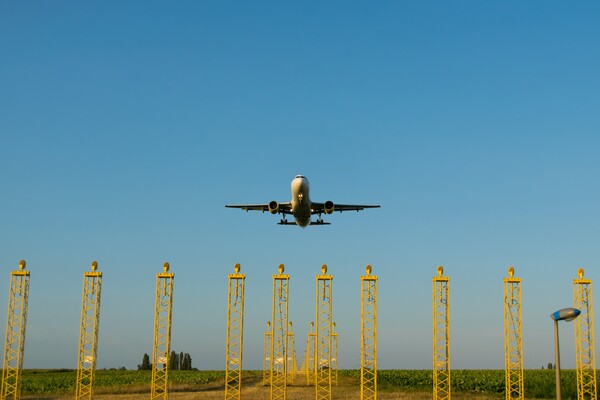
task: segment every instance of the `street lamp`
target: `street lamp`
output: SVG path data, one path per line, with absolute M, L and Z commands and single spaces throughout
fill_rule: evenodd
M 556 399 L 561 400 L 560 366 L 559 338 L 558 321 L 564 320 L 565 321 L 571 321 L 580 315 L 581 311 L 577 309 L 573 308 L 565 308 L 555 312 L 550 315 L 554 321 L 555 325 L 554 333 L 555 331 L 555 360 L 556 382 Z

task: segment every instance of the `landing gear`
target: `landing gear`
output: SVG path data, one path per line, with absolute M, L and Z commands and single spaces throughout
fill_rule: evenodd
M 321 216 L 321 214 L 318 214 L 318 219 L 317 217 L 316 224 L 318 225 L 322 225 L 324 222 Z
M 287 225 L 288 223 L 287 219 L 285 219 L 285 217 L 281 219 L 280 222 L 281 225 Z

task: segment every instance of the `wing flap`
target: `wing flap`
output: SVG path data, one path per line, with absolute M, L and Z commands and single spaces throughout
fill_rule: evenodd
M 342 204 L 338 204 L 334 203 L 334 212 L 339 212 L 341 213 L 345 211 L 356 211 L 356 212 L 371 208 L 380 208 L 380 205 L 360 205 Z M 325 213 L 325 203 L 311 203 L 311 214 L 320 214 Z
M 226 208 L 234 208 L 241 209 L 245 211 L 254 211 L 269 212 L 269 204 L 239 204 L 237 205 L 225 205 Z M 287 202 L 285 203 L 279 203 L 279 213 L 284 214 L 291 214 L 291 202 Z

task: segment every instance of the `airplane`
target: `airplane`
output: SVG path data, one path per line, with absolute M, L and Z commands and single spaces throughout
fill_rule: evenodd
M 292 200 L 289 202 L 280 203 L 276 201 L 272 201 L 267 204 L 254 204 L 226 205 L 227 208 L 238 208 L 247 211 L 268 211 L 272 214 L 282 214 L 283 217 L 277 225 L 296 225 L 304 228 L 309 225 L 330 225 L 330 223 L 324 221 L 321 216 L 323 213 L 327 214 L 331 214 L 335 211 L 343 212 L 346 211 L 360 211 L 369 208 L 379 208 L 381 205 L 357 205 L 335 204 L 331 201 L 326 201 L 325 203 L 311 202 L 309 195 L 310 186 L 307 178 L 302 175 L 297 175 L 291 183 Z M 295 221 L 289 221 L 285 218 L 289 215 L 292 215 Z M 312 221 L 312 215 L 319 215 L 316 220 Z

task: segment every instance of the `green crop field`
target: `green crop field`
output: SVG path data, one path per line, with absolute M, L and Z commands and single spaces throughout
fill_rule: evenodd
M 72 370 L 24 370 L 22 380 L 22 393 L 24 398 L 53 398 L 74 393 L 76 377 L 76 372 Z M 452 370 L 451 375 L 453 393 L 470 397 L 479 395 L 502 398 L 504 393 L 504 370 Z M 146 393 L 150 391 L 151 371 L 101 370 L 96 372 L 95 393 L 108 395 Z M 380 370 L 378 374 L 378 390 L 383 395 L 397 393 L 432 393 L 432 372 L 428 370 Z M 172 392 L 217 392 L 223 389 L 225 371 L 173 371 L 168 374 Z M 526 370 L 524 374 L 525 382 L 525 397 L 529 399 L 554 399 L 555 383 L 555 372 L 551 370 Z M 358 390 L 360 383 L 360 370 L 339 370 L 339 377 L 339 390 L 350 392 Z M 574 370 L 563 370 L 562 377 L 563 399 L 576 398 L 576 379 Z M 243 371 L 243 387 L 253 386 L 262 388 L 262 371 Z M 310 390 L 306 385 L 303 376 L 297 375 L 293 386 L 304 387 L 309 394 Z M 334 387 L 333 393 L 338 389 Z
M 56 394 L 74 392 L 76 381 L 76 370 L 24 370 L 22 380 L 22 394 Z M 148 392 L 151 380 L 151 371 L 123 370 L 96 370 L 94 387 L 97 392 L 104 393 Z M 202 387 L 218 380 L 223 380 L 225 374 L 224 371 L 170 371 L 169 376 L 169 382 L 174 386 L 189 386 L 190 390 Z

